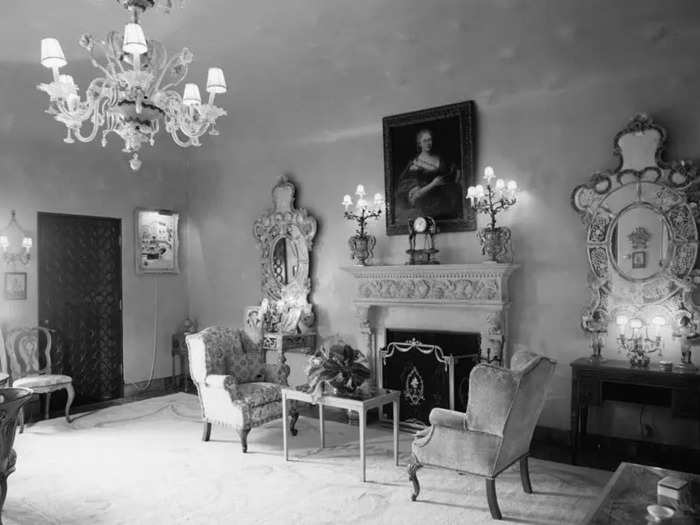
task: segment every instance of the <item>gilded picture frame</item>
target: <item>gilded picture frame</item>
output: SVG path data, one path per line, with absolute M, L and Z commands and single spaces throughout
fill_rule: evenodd
M 386 209 L 386 230 L 388 235 L 408 234 L 410 221 L 419 216 L 432 217 L 437 223 L 438 232 L 476 231 L 476 215 L 466 198 L 467 187 L 475 183 L 475 108 L 473 100 L 459 103 L 425 109 L 383 118 L 383 133 Z

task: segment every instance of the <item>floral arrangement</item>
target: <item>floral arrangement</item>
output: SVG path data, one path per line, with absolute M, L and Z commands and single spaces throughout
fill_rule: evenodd
M 351 396 L 356 394 L 358 389 L 370 376 L 370 371 L 365 356 L 359 351 L 344 343 L 331 345 L 329 350 L 323 348 L 310 358 L 306 372 L 308 380 L 309 391 L 314 399 L 320 398 L 324 393 L 324 388 L 327 386 L 339 395 Z

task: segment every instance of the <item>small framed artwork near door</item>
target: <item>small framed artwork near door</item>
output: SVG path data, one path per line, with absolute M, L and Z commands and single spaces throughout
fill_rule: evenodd
M 4 272 L 4 298 L 7 300 L 27 300 L 27 272 Z
M 135 212 L 135 242 L 136 270 L 138 274 L 155 273 L 179 273 L 178 255 L 179 247 L 178 226 L 179 214 L 169 210 L 144 209 L 138 208 Z

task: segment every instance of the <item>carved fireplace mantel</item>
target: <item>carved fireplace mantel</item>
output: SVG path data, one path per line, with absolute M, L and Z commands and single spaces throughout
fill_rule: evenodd
M 387 324 L 406 324 L 403 327 L 481 333 L 481 360 L 506 362 L 507 353 L 508 311 L 510 304 L 508 289 L 508 278 L 520 266 L 511 264 L 481 263 L 477 264 L 368 266 L 342 267 L 357 280 L 356 296 L 354 300 L 360 324 L 360 329 L 366 341 L 367 356 L 373 368 L 373 374 L 377 367 L 377 340 L 384 336 L 379 331 L 383 326 L 373 326 L 370 311 L 373 307 L 393 310 L 407 307 L 420 309 L 421 315 L 392 319 L 390 315 L 383 321 Z

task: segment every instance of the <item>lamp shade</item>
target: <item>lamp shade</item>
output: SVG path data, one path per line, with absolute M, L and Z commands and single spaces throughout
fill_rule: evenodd
M 122 48 L 124 52 L 134 55 L 140 55 L 146 53 L 148 49 L 144 33 L 142 27 L 136 23 L 129 23 L 125 25 L 123 45 Z
M 41 63 L 44 67 L 51 68 L 59 68 L 65 66 L 67 63 L 62 49 L 57 39 L 53 38 L 44 38 L 41 42 Z
M 184 89 L 183 100 L 183 104 L 188 105 L 194 105 L 201 104 L 201 97 L 199 89 L 197 85 L 193 83 L 187 83 Z
M 218 94 L 227 92 L 227 87 L 225 79 L 224 74 L 221 68 L 209 68 L 207 82 L 206 91 L 210 93 Z

